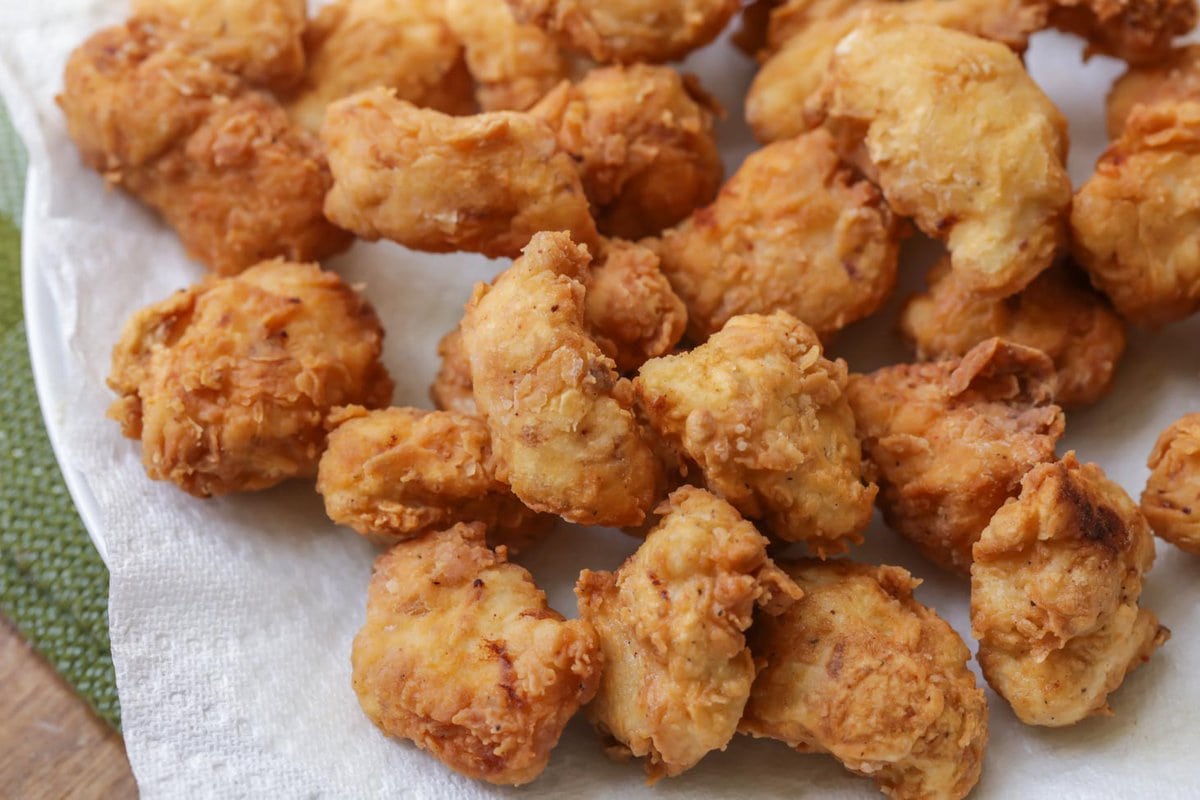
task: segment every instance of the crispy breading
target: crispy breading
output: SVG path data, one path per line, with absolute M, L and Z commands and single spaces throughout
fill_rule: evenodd
M 1022 476 L 1036 464 L 1053 460 L 1065 423 L 1061 409 L 1050 402 L 1054 387 L 1054 363 L 1040 351 L 991 338 L 974 347 L 960 359 L 887 367 L 868 374 L 850 376 L 847 392 L 867 458 L 873 464 L 880 487 L 879 505 L 890 528 L 914 543 L 924 555 L 939 566 L 966 575 L 970 568 L 972 547 L 995 512 L 1008 498 L 1017 496 Z
M 805 560 L 779 564 L 803 590 L 805 596 L 778 617 L 759 615 L 749 633 L 751 650 L 763 666 L 756 679 L 739 731 L 781 740 L 802 753 L 828 752 L 850 770 L 873 778 L 882 792 L 895 800 L 965 797 L 979 780 L 988 736 L 986 699 L 966 665 L 971 654 L 957 633 L 932 610 L 913 599 L 912 590 L 920 583 L 901 567 L 864 565 L 845 560 L 822 562 Z
M 595 626 L 605 664 L 596 698 L 585 710 L 599 731 L 614 738 L 623 752 L 644 758 L 650 780 L 682 774 L 711 750 L 723 750 L 735 733 L 755 675 L 755 664 L 744 639 L 756 603 L 765 605 L 771 613 L 780 613 L 802 595 L 798 589 L 766 556 L 767 541 L 727 503 L 701 489 L 686 486 L 676 490 L 657 512 L 664 515 L 636 552 L 614 573 L 584 570 L 576 586 L 581 618 Z
M 130 438 L 141 439 L 144 465 L 151 478 L 172 481 L 191 494 L 202 497 L 267 488 L 291 477 L 314 475 L 325 443 L 325 419 L 335 406 L 354 404 L 380 408 L 388 404 L 394 387 L 380 360 L 384 333 L 370 305 L 335 275 L 316 266 L 275 260 L 255 266 L 236 277 L 208 280 L 137 312 L 127 323 L 113 354 L 109 385 L 119 396 L 107 412 Z
M 1141 498 L 1141 510 L 1155 533 L 1160 537 L 1189 553 L 1200 554 L 1200 413 L 1190 413 L 1175 421 L 1159 435 L 1147 464 L 1151 472 Z
M 440 361 L 439 369 L 430 388 L 430 397 L 437 409 L 453 411 L 473 416 L 479 414 L 474 399 L 469 360 L 463 347 L 461 327 L 456 327 L 439 340 L 437 351 Z
M 698 464 L 707 488 L 728 501 L 749 519 L 762 520 L 773 535 L 788 541 L 802 541 L 818 555 L 839 553 L 861 540 L 861 532 L 869 523 L 877 487 L 865 477 L 854 417 L 845 396 L 847 370 L 845 362 L 825 360 L 815 332 L 785 312 L 769 316 L 745 315 L 733 318 L 705 344 L 689 352 L 647 361 L 634 383 L 639 406 L 654 429 L 675 450 Z
M 1009 501 L 996 513 L 974 547 L 971 589 L 971 623 L 974 637 L 979 641 L 978 660 L 991 687 L 1009 702 L 1018 718 L 1030 725 L 1065 726 L 1095 714 L 1112 714 L 1106 700 L 1130 670 L 1147 659 L 1170 635 L 1151 612 L 1138 607 L 1143 578 L 1155 559 L 1152 531 L 1129 496 L 1094 464 L 1080 464 L 1072 451 L 1060 461 L 1037 465 L 1023 479 L 1019 498 Z
M 993 336 L 1043 351 L 1054 361 L 1057 374 L 1056 402 L 1067 408 L 1093 404 L 1108 392 L 1126 344 L 1125 325 L 1104 297 L 1095 292 L 1075 267 L 1066 263 L 1050 268 L 1017 295 L 1002 299 L 980 296 L 965 289 L 945 258 L 932 267 L 927 277 L 928 291 L 910 298 L 901 313 L 899 324 L 901 332 L 915 347 L 919 360 L 932 360 L 962 356 L 980 342 Z
M 565 619 L 550 607 L 526 570 L 506 561 L 505 550 L 493 551 L 485 546 L 483 524 L 462 525 L 401 543 L 377 559 L 368 594 L 366 623 L 355 638 L 351 657 L 354 689 L 367 716 L 389 736 L 408 739 L 463 775 L 497 784 L 521 785 L 542 773 L 567 721 L 594 695 L 602 666 L 595 633 L 587 622 Z
M 1088 41 L 1085 57 L 1097 54 L 1113 56 L 1135 65 L 1152 65 L 1162 61 L 1170 54 L 1172 40 L 1191 31 L 1197 23 L 1197 6 L 1195 0 L 1042 0 L 1046 8 L 1048 23 L 1054 27 L 1083 37 Z
M 1189 45 L 1176 48 L 1165 55 L 1162 61 L 1149 66 L 1131 67 L 1115 81 L 1107 97 L 1107 129 L 1111 139 L 1118 139 L 1121 135 L 1127 118 L 1135 105 L 1148 105 L 1163 101 L 1177 101 L 1200 100 L 1200 45 Z

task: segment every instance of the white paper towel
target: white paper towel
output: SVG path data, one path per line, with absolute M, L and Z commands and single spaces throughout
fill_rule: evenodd
M 137 444 L 124 439 L 103 414 L 112 397 L 104 385 L 111 347 L 130 312 L 200 278 L 202 269 L 185 258 L 175 237 L 148 212 L 81 166 L 53 100 L 68 51 L 99 27 L 124 17 L 123 2 L 63 0 L 5 5 L 0 20 L 0 89 L 30 150 L 29 201 L 25 218 L 26 292 L 35 364 L 51 433 L 91 530 L 103 537 L 111 570 L 111 632 L 129 757 L 145 797 L 527 797 L 875 797 L 870 781 L 847 775 L 829 757 L 796 755 L 779 743 L 740 738 L 684 776 L 647 789 L 639 766 L 609 764 L 583 721 L 572 722 L 543 777 L 522 791 L 494 789 L 457 776 L 413 747 L 384 738 L 362 715 L 350 686 L 348 648 L 361 620 L 373 550 L 355 534 L 330 524 L 311 485 L 298 482 L 256 495 L 200 501 L 144 477 Z M 1191 678 L 1200 657 L 1199 561 L 1162 544 L 1143 599 L 1176 632 L 1173 640 L 1114 695 L 1115 718 L 1090 720 L 1067 730 L 1026 729 L 990 691 L 991 740 L 978 797 L 1175 797 L 1198 792 L 1196 711 L 1200 710 L 1200 683 Z M 435 342 L 456 322 L 472 282 L 494 275 L 504 264 L 464 255 L 428 256 L 387 244 L 361 245 L 329 265 L 351 281 L 363 282 L 387 329 L 386 361 L 397 381 L 396 403 L 427 406 L 426 388 L 435 370 Z M 1196 407 L 1200 319 L 1152 335 L 1134 334 L 1113 395 L 1096 408 L 1070 414 L 1066 446 L 1099 463 L 1135 496 L 1145 482 L 1144 460 L 1160 428 Z M 1102 97 L 1119 66 L 1101 58 L 1081 67 L 1077 40 L 1044 33 L 1028 55 L 1032 72 L 1072 120 L 1072 177 L 1085 179 L 1104 141 Z M 518 561 L 531 569 L 559 611 L 574 614 L 573 581 L 581 567 L 614 569 L 634 543 L 616 531 L 564 529 Z M 687 63 L 730 111 L 719 132 L 730 171 L 754 146 L 741 121 L 741 99 L 753 70 L 749 61 L 722 42 Z M 885 312 L 840 337 L 833 351 L 861 371 L 908 357 L 892 332 L 898 301 L 919 282 L 934 249 L 920 244 L 908 248 L 901 290 Z M 902 564 L 927 581 L 917 595 L 968 634 L 966 583 L 942 576 L 876 521 L 857 559 Z

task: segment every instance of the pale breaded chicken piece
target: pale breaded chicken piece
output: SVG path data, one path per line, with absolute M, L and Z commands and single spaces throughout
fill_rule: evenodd
M 622 752 L 643 758 L 650 780 L 682 774 L 711 750 L 723 750 L 735 733 L 757 671 L 744 637 L 757 603 L 778 614 L 802 596 L 794 583 L 773 564 L 766 554 L 767 541 L 727 503 L 701 489 L 689 486 L 677 489 L 657 512 L 664 515 L 636 552 L 614 573 L 583 570 L 576 588 L 581 618 L 595 627 L 605 663 L 597 695 L 585 711 L 601 733 L 613 737 Z
M 1149 66 L 1131 67 L 1115 81 L 1107 97 L 1107 129 L 1111 139 L 1119 139 L 1129 115 L 1135 105 L 1149 105 L 1164 101 L 1200 101 L 1200 45 L 1189 45 L 1172 49 L 1162 61 Z
M 1065 240 L 1066 217 L 1071 201 L 1071 183 L 1064 167 L 1067 145 L 1066 120 L 1026 72 L 1020 58 L 1004 45 L 934 25 L 908 23 L 896 17 L 872 12 L 838 44 L 817 101 L 810 109 L 834 131 L 843 155 L 854 160 L 879 186 L 894 212 L 911 217 L 923 233 L 946 242 L 954 269 L 970 290 L 1002 297 L 1020 290 L 1051 264 Z
M 265 259 L 279 256 L 298 261 L 325 259 L 350 246 L 351 236 L 326 221 L 321 209 L 332 180 L 317 140 L 292 126 L 284 112 L 270 96 L 249 89 L 240 80 L 186 49 L 178 40 L 161 39 L 151 24 L 132 23 L 100 31 L 72 53 L 65 71 L 63 92 L 56 98 L 66 117 L 67 127 L 86 164 L 160 213 L 179 235 L 189 254 L 220 274 L 234 274 Z
M 542 99 L 530 112 L 546 121 L 556 132 L 559 146 L 577 162 L 598 228 L 605 235 L 633 239 L 656 235 L 714 198 L 722 181 L 723 169 L 715 138 L 713 117 L 724 112 L 692 76 L 683 76 L 671 67 L 640 65 L 594 68 L 575 84 L 564 84 Z
M 967 666 L 971 653 L 957 633 L 932 610 L 913 599 L 912 592 L 920 582 L 900 567 L 864 565 L 845 560 L 823 562 L 804 560 L 780 565 L 801 587 L 805 597 L 777 617 L 758 615 L 749 634 L 751 651 L 763 666 L 755 680 L 739 731 L 780 740 L 802 753 L 830 753 L 849 770 L 872 778 L 883 793 L 896 800 L 959 799 L 965 797 L 979 780 L 988 738 L 986 699 Z
M 469 114 L 475 110 L 474 85 L 467 68 L 462 45 L 446 21 L 441 0 L 341 0 L 322 7 L 306 28 L 304 39 L 309 64 L 302 86 L 288 98 L 288 110 L 294 118 L 314 133 L 319 130 L 328 104 L 361 91 L 380 87 L 390 89 L 402 100 L 452 114 Z
M 850 375 L 847 396 L 858 423 L 858 433 L 880 486 L 879 505 L 890 528 L 914 543 L 924 555 L 939 566 L 966 575 L 970 569 L 972 548 L 994 513 L 1008 498 L 1017 496 L 1022 476 L 1034 466 L 1055 459 L 1055 445 L 1066 425 L 1060 407 L 1051 403 L 1054 386 L 1054 363 L 1040 351 L 991 338 L 974 347 L 960 359 L 886 367 L 867 375 Z
M 840 160 L 827 131 L 816 131 L 792 140 L 774 143 L 750 155 L 719 193 L 717 199 L 657 239 L 644 242 L 660 255 L 663 271 L 689 310 L 689 338 L 702 341 L 736 315 L 788 311 L 825 337 L 879 309 L 894 288 L 901 227 L 876 188 Z
M 1046 271 L 1016 296 L 1000 299 L 981 296 L 966 290 L 944 258 L 933 267 L 927 276 L 928 292 L 912 297 L 902 309 L 899 325 L 902 334 L 915 346 L 918 359 L 933 360 L 965 355 L 974 346 L 988 338 L 997 337 L 1045 352 L 1054 362 L 1057 375 L 1055 402 L 1067 408 L 1092 405 L 1108 392 L 1126 344 L 1125 325 L 1104 297 L 1095 292 L 1074 266 L 1062 263 Z
M 1184 318 L 1200 309 L 1200 247 L 1195 232 L 1200 225 L 1200 101 L 1168 101 L 1134 107 L 1119 138 L 1100 156 L 1094 175 L 1077 191 L 1071 213 L 1074 256 L 1087 271 L 1094 285 L 1109 297 L 1120 314 L 1133 323 L 1153 328 Z
M 151 479 L 172 481 L 191 494 L 202 497 L 267 488 L 289 478 L 314 475 L 326 439 L 325 420 L 335 406 L 354 404 L 381 408 L 389 403 L 394 386 L 380 360 L 384 333 L 370 305 L 335 275 L 316 266 L 275 260 L 255 266 L 236 277 L 208 280 L 137 312 L 126 325 L 113 354 L 109 385 L 119 396 L 107 412 L 130 438 L 141 439 L 144 465 Z
M 372 89 L 330 105 L 321 132 L 335 181 L 324 203 L 329 219 L 368 240 L 387 238 L 413 249 L 434 252 L 472 251 L 492 257 L 516 257 L 534 234 L 544 230 L 570 232 L 573 239 L 598 253 L 598 237 L 578 173 L 569 156 L 558 148 L 553 131 L 541 120 L 520 112 L 492 112 L 466 117 L 452 117 L 433 110 L 418 108 L 384 89 Z
M 589 260 L 586 249 L 573 243 L 568 233 L 536 233 L 521 257 L 490 286 L 477 285 L 462 323 L 463 346 L 469 360 L 475 401 L 491 432 L 498 475 L 528 507 L 586 525 L 636 526 L 643 521 L 664 482 L 662 468 L 632 410 L 632 388 L 587 333 L 584 320 L 585 286 L 581 280 Z
M 1189 553 L 1200 554 L 1200 413 L 1191 413 L 1180 418 L 1161 433 L 1156 442 L 1147 464 L 1151 472 L 1141 498 L 1141 510 L 1154 532 L 1160 537 Z
M 458 326 L 441 338 L 437 347 L 437 352 L 440 359 L 439 369 L 430 388 L 430 398 L 438 409 L 457 412 L 473 416 L 478 414 L 473 392 L 469 360 L 463 347 L 461 326 Z
M 1197 23 L 1197 6 L 1195 0 L 1043 0 L 1049 25 L 1084 38 L 1089 42 L 1084 57 L 1101 54 L 1119 58 L 1133 65 L 1152 65 L 1162 61 L 1170 54 L 1172 40 L 1191 31 Z
M 740 7 L 740 0 L 587 0 L 507 0 L 519 21 L 538 25 L 546 30 L 566 48 L 584 54 L 601 63 L 662 62 L 681 59 L 688 53 L 714 40 Z
M 495 784 L 518 785 L 530 782 L 543 771 L 566 723 L 595 693 L 602 665 L 595 632 L 587 621 L 566 620 L 549 606 L 527 570 L 507 562 L 504 550 L 493 551 L 484 545 L 484 525 L 464 524 L 401 543 L 377 559 L 368 594 L 366 623 L 355 638 L 351 658 L 354 690 L 366 715 L 387 735 L 410 740 L 459 773 Z
M 513 553 L 532 543 L 548 530 L 553 518 L 528 510 L 496 476 L 490 436 L 486 425 L 478 418 L 451 411 L 425 411 L 413 408 L 390 408 L 372 411 L 358 405 L 334 409 L 325 420 L 329 434 L 326 449 L 320 460 L 316 489 L 323 497 L 329 518 L 377 541 L 400 541 L 462 522 L 480 522 L 486 524 L 490 545 L 506 544 Z
M 979 641 L 978 660 L 991 687 L 1009 702 L 1018 718 L 1029 725 L 1068 726 L 1091 715 L 1111 715 L 1106 699 L 1136 665 L 1145 662 L 1171 635 L 1150 612 L 1137 606 L 1144 576 L 1155 558 L 1152 532 L 1131 498 L 1094 464 L 1080 464 L 1072 451 L 1060 461 L 1038 465 L 1024 477 L 1019 498 L 1009 501 L 996 513 L 974 547 L 971 589 L 971 619 L 973 635 Z
M 854 417 L 845 396 L 847 370 L 845 362 L 825 360 L 815 332 L 784 312 L 769 316 L 745 315 L 733 318 L 705 344 L 689 352 L 647 361 L 634 383 L 638 404 L 653 428 L 674 450 L 698 464 L 707 488 L 730 503 L 749 519 L 763 521 L 771 533 L 787 541 L 803 541 L 810 551 L 822 556 L 839 553 L 861 540 L 861 532 L 869 523 L 877 487 L 866 478 Z

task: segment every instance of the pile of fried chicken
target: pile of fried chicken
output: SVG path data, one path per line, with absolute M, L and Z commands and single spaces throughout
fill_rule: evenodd
M 309 19 L 303 0 L 135 0 L 128 22 L 96 33 L 69 58 L 59 103 L 85 163 L 159 214 L 211 276 L 133 315 L 113 353 L 111 417 L 140 445 L 147 474 L 205 498 L 314 477 L 330 518 L 383 545 L 369 587 L 366 622 L 353 644 L 353 687 L 367 716 L 386 734 L 411 741 L 462 774 L 498 784 L 525 784 L 542 773 L 567 721 L 582 707 L 612 756 L 641 758 L 651 781 L 683 773 L 739 733 L 780 740 L 797 751 L 827 753 L 895 798 L 964 798 L 978 782 L 988 737 L 987 706 L 960 635 L 912 595 L 920 581 L 903 569 L 836 558 L 859 544 L 875 510 L 934 565 L 969 579 L 971 626 L 984 678 L 1025 724 L 1062 727 L 1110 710 L 1106 699 L 1170 634 L 1138 600 L 1155 555 L 1153 535 L 1200 554 L 1200 413 L 1183 417 L 1159 437 L 1140 507 L 1097 466 L 1055 453 L 1068 410 L 1099 402 L 1113 382 L 1129 323 L 1155 328 L 1200 311 L 1200 48 L 1172 46 L 1197 23 L 1195 0 L 758 0 L 744 8 L 735 0 L 337 0 Z M 366 296 L 318 265 L 359 238 L 513 260 L 490 284 L 477 285 L 459 326 L 442 339 L 432 410 L 390 407 L 394 385 L 380 359 L 385 330 Z M 1031 35 L 1052 27 L 1086 38 L 1088 50 L 1128 62 L 1107 101 L 1111 145 L 1077 192 L 1066 174 L 1067 124 L 1021 61 Z M 900 316 L 915 360 L 862 375 L 824 354 L 823 341 L 880 309 L 894 289 L 900 243 L 917 229 L 946 251 Z M 511 555 L 533 544 L 560 521 L 622 529 L 642 543 L 615 573 L 583 571 L 576 586 L 580 618 L 565 620 Z M 746 99 L 747 122 L 764 145 L 725 181 L 714 127 L 723 110 L 693 77 L 665 64 L 713 41 L 740 12 L 735 41 L 762 64 Z

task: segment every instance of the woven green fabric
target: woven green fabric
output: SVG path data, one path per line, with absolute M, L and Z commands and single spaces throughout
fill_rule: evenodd
M 102 717 L 119 729 L 119 711 L 107 624 L 108 574 L 74 508 L 46 436 L 34 388 L 21 305 L 19 232 L 9 216 L 20 211 L 11 205 L 21 198 L 24 179 L 24 157 L 4 109 L 0 107 L 0 226 L 0 410 L 0 566 L 0 610 Z

